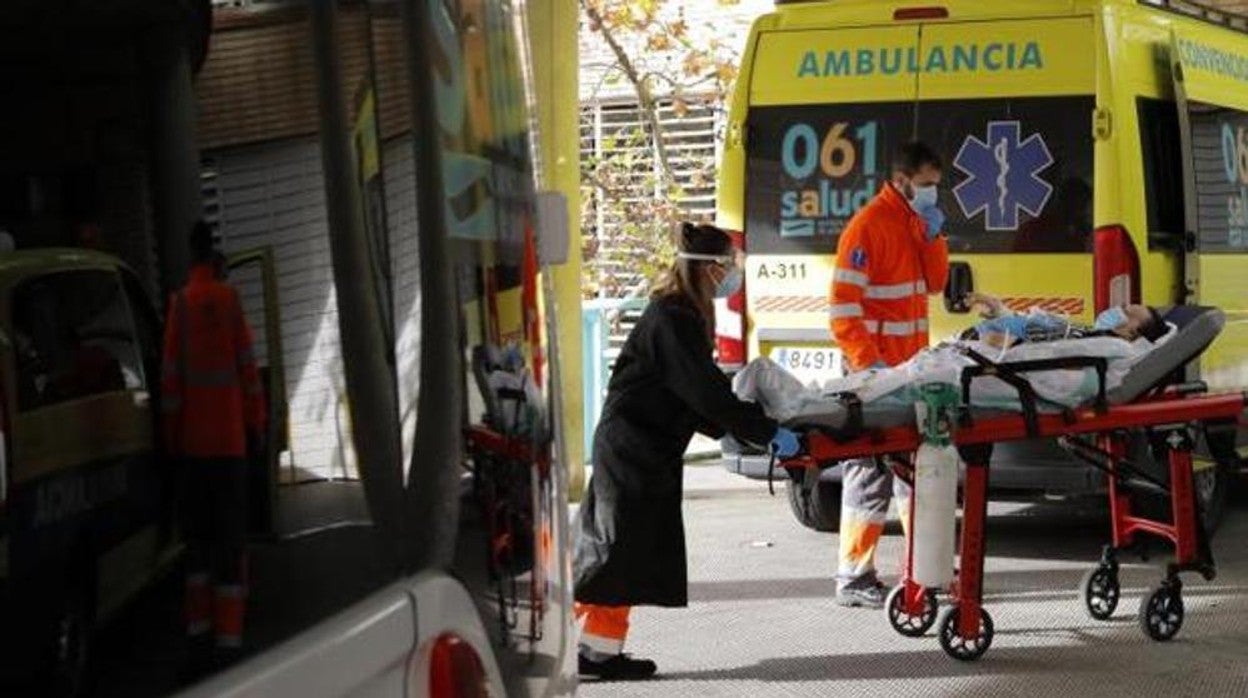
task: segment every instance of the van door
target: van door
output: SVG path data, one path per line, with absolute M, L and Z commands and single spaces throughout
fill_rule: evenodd
M 745 243 L 747 258 L 747 313 L 753 326 L 751 356 L 768 355 L 799 375 L 840 372 L 840 351 L 831 348 L 827 299 L 833 274 L 838 236 L 857 210 L 868 203 L 887 179 L 892 150 L 912 137 L 917 81 L 907 68 L 915 59 L 919 32 L 917 24 L 806 31 L 771 31 L 760 34 L 750 85 L 750 107 L 746 122 Z M 793 74 L 797 79 L 775 79 Z
M 920 32 L 917 61 L 918 137 L 946 158 L 940 203 L 946 214 L 951 262 L 968 265 L 975 289 L 1004 299 L 1008 307 L 1020 311 L 1032 308 L 1085 317 L 1093 311 L 1092 235 L 1094 220 L 1094 157 L 1093 116 L 1096 105 L 1096 49 L 1094 19 L 1089 16 L 1002 21 L 925 24 Z M 931 304 L 932 336 L 939 339 L 966 328 L 966 315 L 951 315 L 938 296 Z
M 1183 153 L 1187 241 L 1185 264 L 1187 302 L 1219 307 L 1227 314 L 1227 325 L 1213 345 L 1201 358 L 1198 375 L 1216 391 L 1242 390 L 1248 383 L 1248 253 L 1248 81 L 1248 40 L 1228 32 L 1205 32 L 1188 35 L 1176 29 L 1171 50 Z
M 288 417 L 280 303 L 277 289 L 276 268 L 271 246 L 234 253 L 227 261 L 229 282 L 238 290 L 247 319 L 253 333 L 253 343 L 268 410 L 268 431 L 262 463 L 251 469 L 249 525 L 253 535 L 274 535 L 281 453 L 289 449 Z

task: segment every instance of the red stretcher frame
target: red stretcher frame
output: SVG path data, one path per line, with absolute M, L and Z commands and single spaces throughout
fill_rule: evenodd
M 1090 407 L 1059 414 L 1038 415 L 1038 433 L 1029 433 L 1023 415 L 1009 415 L 975 420 L 954 430 L 953 440 L 966 464 L 958 568 L 950 591 L 955 619 L 942 623 L 941 645 L 954 659 L 977 660 L 991 644 L 992 624 L 982 605 L 990 449 L 995 443 L 1034 438 L 1096 436 L 1102 450 L 1120 459 L 1125 452 L 1123 430 L 1147 428 L 1168 430 L 1171 521 L 1156 521 L 1133 513 L 1129 497 L 1114 475 L 1116 462 L 1110 458 L 1108 483 L 1114 550 L 1128 546 L 1136 533 L 1146 532 L 1169 540 L 1175 546 L 1175 561 L 1167 572 L 1177 592 L 1177 572 L 1200 570 L 1208 580 L 1213 577 L 1212 561 L 1200 561 L 1200 537 L 1193 483 L 1191 425 L 1219 421 L 1237 422 L 1246 407 L 1245 393 L 1188 396 L 1168 392 L 1132 403 L 1098 410 Z M 840 440 L 826 433 L 812 430 L 804 435 L 805 453 L 779 463 L 785 469 L 820 468 L 823 463 L 917 451 L 923 437 L 915 426 L 870 430 L 851 440 Z M 934 604 L 934 595 L 908 578 L 913 550 L 908 536 L 900 602 L 902 611 L 917 618 L 925 613 L 925 604 Z M 920 635 L 932 626 L 929 619 L 918 633 L 899 631 L 909 635 Z
M 530 471 L 531 476 L 544 480 L 550 477 L 551 457 L 550 448 L 535 443 L 531 438 L 505 435 L 484 425 L 470 425 L 463 431 L 469 455 L 479 454 L 504 460 L 506 466 Z M 498 571 L 503 567 L 502 560 L 513 555 L 517 537 L 512 528 L 507 506 L 514 503 L 496 501 L 487 495 L 482 503 L 489 535 L 489 562 L 499 586 L 498 600 L 503 637 L 508 637 L 512 629 L 509 618 L 510 612 L 506 607 L 509 594 L 503 590 L 504 577 L 510 576 Z M 541 628 L 546 609 L 544 568 L 542 562 L 551 543 L 542 531 L 533 531 L 533 562 L 530 572 L 529 588 L 530 620 L 528 638 L 535 643 L 542 638 Z M 541 512 L 535 507 L 532 516 L 538 516 Z M 512 600 L 518 602 L 513 589 Z

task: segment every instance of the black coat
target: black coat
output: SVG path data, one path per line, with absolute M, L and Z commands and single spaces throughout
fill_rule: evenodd
M 616 363 L 593 445 L 593 475 L 579 511 L 574 565 L 576 601 L 590 604 L 684 606 L 687 602 L 687 573 L 681 504 L 683 457 L 695 430 L 717 439 L 727 431 L 748 444 L 768 444 L 778 426 L 755 405 L 736 399 L 729 380 L 713 361 L 712 346 L 700 314 L 677 298 L 652 301 L 629 336 Z

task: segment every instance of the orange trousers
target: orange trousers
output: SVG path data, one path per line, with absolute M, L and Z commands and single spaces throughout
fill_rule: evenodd
M 576 603 L 574 609 L 576 619 L 584 621 L 579 643 L 594 651 L 612 655 L 622 653 L 629 626 L 630 606 L 604 606 Z
M 846 461 L 842 466 L 842 505 L 839 535 L 839 556 L 837 574 L 838 589 L 876 580 L 876 551 L 885 526 L 890 501 L 896 499 L 904 535 L 908 540 L 911 488 L 885 467 L 877 466 L 875 460 L 870 458 Z

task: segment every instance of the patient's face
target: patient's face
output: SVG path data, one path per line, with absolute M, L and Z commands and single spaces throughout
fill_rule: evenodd
M 1123 307 L 1127 320 L 1114 329 L 1115 333 L 1127 339 L 1134 340 L 1140 336 L 1142 328 L 1146 327 L 1151 320 L 1151 314 L 1147 306 L 1139 304 L 1130 304 Z

